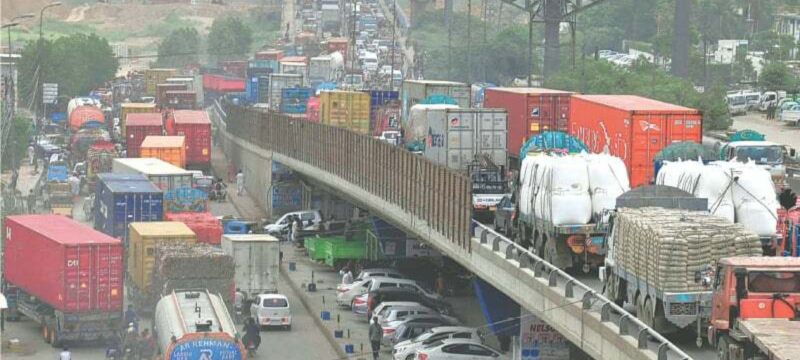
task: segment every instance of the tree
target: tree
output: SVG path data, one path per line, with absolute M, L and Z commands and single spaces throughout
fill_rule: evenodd
M 5 125 L 3 131 L 5 136 L 3 140 L 2 162 L 3 170 L 18 169 L 21 160 L 26 156 L 26 152 L 28 145 L 28 140 L 31 136 L 33 132 L 33 121 L 29 118 L 15 116 L 10 125 Z
M 765 66 L 761 72 L 758 81 L 760 87 L 766 90 L 780 90 L 791 91 L 795 89 L 797 85 L 797 80 L 784 63 L 774 62 Z
M 182 68 L 189 64 L 198 63 L 199 59 L 200 37 L 196 29 L 187 27 L 172 31 L 167 37 L 162 40 L 158 47 L 158 58 L 156 62 L 157 66 L 168 68 Z
M 236 17 L 228 16 L 230 17 L 218 18 L 212 24 L 208 37 L 208 49 L 210 58 L 218 61 L 232 59 L 238 59 L 244 57 L 250 52 L 253 40 L 253 34 L 252 29 L 244 25 L 242 21 Z
M 113 78 L 116 73 L 119 64 L 106 40 L 94 34 L 75 34 L 67 37 L 62 37 L 52 41 L 42 40 L 41 45 L 41 57 L 39 52 L 40 47 L 38 42 L 29 42 L 23 50 L 19 61 L 20 91 L 20 97 L 32 101 L 36 94 L 36 103 L 41 101 L 39 95 L 33 91 L 36 84 L 46 83 L 57 83 L 59 87 L 59 95 L 73 97 L 87 94 L 91 90 Z M 44 78 L 40 79 L 40 74 L 44 74 Z

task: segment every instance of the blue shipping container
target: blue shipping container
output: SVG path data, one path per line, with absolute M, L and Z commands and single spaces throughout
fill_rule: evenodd
M 280 113 L 301 114 L 306 112 L 307 105 L 312 93 L 312 89 L 308 88 L 288 88 L 282 89 L 280 109 Z
M 163 217 L 163 193 L 146 176 L 138 174 L 120 174 L 104 173 L 98 175 L 98 179 L 95 197 L 94 212 L 94 228 L 112 237 L 123 239 L 125 246 L 127 246 L 127 229 L 130 222 L 162 221 Z
M 371 99 L 370 104 L 370 123 L 373 127 L 376 123 L 375 118 L 378 114 L 378 109 L 383 106 L 392 101 L 398 101 L 400 97 L 398 91 L 374 90 L 368 90 Z
M 246 84 L 246 88 L 245 92 L 247 95 L 247 101 L 250 103 L 258 103 L 259 97 L 259 77 L 248 77 Z

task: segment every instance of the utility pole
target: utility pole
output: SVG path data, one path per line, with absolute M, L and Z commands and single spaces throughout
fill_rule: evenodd
M 445 15 L 446 25 L 448 29 L 448 35 L 447 39 L 448 45 L 448 67 L 447 72 L 448 76 L 448 80 L 452 79 L 452 0 L 445 0 Z
M 61 2 L 53 2 L 43 7 L 40 11 L 39 32 L 39 37 L 37 45 L 37 55 L 38 75 L 34 91 L 34 97 L 37 101 L 35 102 L 37 111 L 36 112 L 36 138 L 38 142 L 38 136 L 42 126 L 43 126 L 43 119 L 46 115 L 44 108 L 43 84 L 45 77 L 43 62 L 44 62 L 43 51 L 43 16 L 46 9 L 62 5 Z M 36 96 L 39 93 L 40 97 Z
M 396 39 L 397 17 L 397 7 L 396 0 L 392 1 L 393 6 L 392 11 L 393 14 L 392 29 L 391 58 L 390 65 L 391 63 L 391 68 L 389 76 L 389 90 L 394 90 L 394 79 L 395 57 Z
M 471 83 L 472 68 L 471 55 L 471 34 L 472 12 L 472 0 L 468 0 L 467 5 L 467 66 L 467 75 L 466 80 L 467 84 Z
M 688 78 L 689 72 L 689 55 L 690 35 L 689 31 L 691 11 L 691 0 L 675 0 L 674 35 L 672 45 L 672 64 L 671 71 L 673 75 L 682 78 Z
M 563 0 L 544 0 L 544 15 L 545 33 L 543 73 L 544 78 L 546 79 L 558 72 L 560 67 L 560 24 L 563 17 L 562 8 L 562 4 Z
M 488 0 L 482 0 L 483 9 L 482 10 L 483 32 L 483 39 L 482 46 L 485 50 L 487 43 L 487 24 L 489 20 L 488 17 Z M 481 63 L 482 65 L 482 79 L 484 82 L 488 81 L 487 78 L 487 71 L 486 73 L 487 65 L 485 51 L 482 51 Z
M 526 82 L 528 87 L 532 86 L 531 74 L 533 66 L 532 65 L 532 60 L 533 56 L 532 52 L 533 46 L 533 26 L 535 13 L 532 11 L 530 11 L 531 7 L 531 0 L 526 0 L 525 7 L 527 9 L 529 9 L 528 14 L 528 48 L 526 52 Z

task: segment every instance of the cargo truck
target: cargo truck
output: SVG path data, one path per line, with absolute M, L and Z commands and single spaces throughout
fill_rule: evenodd
M 86 171 L 86 183 L 89 189 L 94 189 L 97 181 L 97 175 L 101 173 L 109 173 L 112 169 L 113 159 L 117 158 L 117 152 L 114 143 L 102 141 L 94 144 L 88 148 L 86 162 L 87 162 Z
M 119 174 L 140 174 L 144 175 L 160 189 L 164 191 L 170 191 L 183 188 L 191 188 L 193 184 L 193 175 L 191 172 L 173 165 L 161 160 L 152 158 L 116 158 L 112 166 L 112 172 Z
M 165 125 L 167 134 L 174 136 L 185 136 L 186 156 L 186 167 L 195 170 L 200 170 L 206 172 L 210 172 L 211 152 L 211 122 L 205 110 L 177 110 L 167 117 Z
M 340 91 L 325 91 L 320 94 L 320 121 L 324 124 L 345 128 L 358 133 L 365 134 L 369 134 L 370 118 L 370 95 L 364 92 L 350 91 Z
M 233 257 L 235 265 L 235 286 L 250 297 L 260 294 L 277 292 L 280 260 L 280 245 L 278 239 L 268 234 L 245 234 L 241 235 L 227 234 L 222 237 L 222 250 Z
M 163 216 L 163 193 L 146 176 L 139 174 L 122 174 L 104 173 L 98 175 L 93 207 L 94 215 L 94 228 L 112 237 L 123 240 L 123 244 L 127 244 L 128 232 L 128 224 L 135 222 L 161 221 Z
M 705 327 L 712 314 L 711 300 L 714 295 L 707 286 L 697 281 L 709 268 L 725 262 L 721 259 L 729 257 L 761 256 L 761 244 L 757 235 L 738 224 L 732 224 L 722 218 L 711 215 L 707 212 L 707 200 L 695 198 L 679 189 L 661 186 L 650 186 L 634 190 L 618 199 L 618 207 L 612 217 L 612 226 L 607 243 L 608 250 L 604 266 L 598 271 L 607 297 L 619 304 L 628 303 L 636 308 L 637 317 L 660 333 L 673 333 L 679 331 L 695 331 L 700 346 Z M 651 207 L 655 204 L 666 207 Z
M 424 101 L 432 97 L 440 97 L 448 99 L 460 108 L 470 108 L 470 86 L 464 83 L 447 81 L 423 80 L 405 80 L 402 87 L 401 96 L 403 118 L 406 122 L 410 114 L 411 107 Z
M 718 160 L 729 161 L 733 160 L 741 162 L 753 161 L 757 164 L 764 167 L 770 172 L 777 189 L 781 189 L 786 185 L 787 166 L 794 160 L 795 150 L 780 144 L 767 141 L 764 135 L 755 131 L 746 129 L 730 133 L 706 132 L 702 140 L 703 146 L 718 154 Z
M 155 335 L 159 349 L 159 354 L 163 354 L 163 360 L 202 359 L 215 359 L 238 360 L 246 359 L 245 349 L 239 339 L 240 335 L 222 299 L 219 295 L 204 289 L 183 289 L 174 291 L 160 298 L 156 304 L 153 324 Z
M 303 86 L 303 79 L 302 75 L 294 74 L 269 74 L 269 86 L 267 99 L 268 99 L 270 107 L 275 110 L 279 110 L 283 89 L 292 88 L 298 88 Z
M 145 138 L 150 135 L 163 135 L 163 121 L 161 113 L 136 113 L 127 115 L 127 120 L 125 124 L 126 144 L 126 153 L 127 157 L 136 158 L 140 157 L 140 147 Z
M 39 324 L 44 340 L 57 348 L 66 342 L 86 342 L 110 339 L 122 325 L 124 269 L 123 264 L 123 248 L 120 241 L 62 216 L 54 215 L 23 215 L 6 217 L 3 292 L 11 306 L 6 311 L 8 320 L 17 320 L 21 314 Z
M 144 158 L 154 158 L 159 159 L 178 167 L 182 168 L 186 168 L 186 138 L 183 136 L 164 136 L 152 135 L 145 138 L 140 147 L 140 156 Z

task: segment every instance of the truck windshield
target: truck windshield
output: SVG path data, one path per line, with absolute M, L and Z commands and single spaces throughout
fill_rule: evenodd
M 752 271 L 748 273 L 748 290 L 752 292 L 763 293 L 796 293 L 800 292 L 800 272 L 776 271 Z
M 757 164 L 771 164 L 782 163 L 783 149 L 779 146 L 747 146 L 743 147 L 737 148 L 736 153 L 736 157 L 737 161 L 744 162 L 751 160 L 756 161 Z
M 505 193 L 506 187 L 506 183 L 499 172 L 495 171 L 476 171 L 471 174 L 473 193 L 494 194 L 498 194 Z

